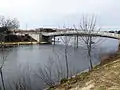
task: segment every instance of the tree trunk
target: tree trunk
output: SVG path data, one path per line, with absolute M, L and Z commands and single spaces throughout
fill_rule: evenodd
M 90 69 L 91 71 L 93 67 L 92 62 L 91 56 L 92 46 L 91 47 L 92 43 L 92 37 L 90 35 L 89 39 L 88 48 L 88 53 L 90 64 Z
M 77 35 L 77 49 L 78 47 L 78 33 Z
M 3 76 L 2 67 L 0 70 L 1 77 L 3 88 L 3 90 L 5 90 L 4 78 Z
M 65 57 L 66 69 L 66 74 L 67 74 L 66 78 L 70 77 L 69 76 L 69 68 L 68 63 L 67 50 L 67 46 L 65 49 Z
M 90 69 L 91 71 L 93 67 L 91 57 L 91 53 L 89 55 L 90 65 Z

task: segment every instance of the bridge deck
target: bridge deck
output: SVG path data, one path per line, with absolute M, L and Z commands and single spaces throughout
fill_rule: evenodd
M 94 36 L 107 37 L 109 38 L 120 39 L 120 34 L 112 33 L 104 32 L 100 31 L 102 32 L 91 32 L 91 33 L 83 31 L 59 31 L 61 32 L 57 32 L 45 33 L 46 32 L 42 33 L 42 35 L 47 36 L 51 36 L 49 37 L 56 36 L 54 37 L 59 36 L 72 35 L 80 35 L 78 36 L 85 35 L 89 35 L 90 34 Z

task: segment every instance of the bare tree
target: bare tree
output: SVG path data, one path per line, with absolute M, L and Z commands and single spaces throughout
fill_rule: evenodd
M 0 27 L 5 27 L 9 29 L 15 29 L 19 28 L 19 21 L 15 18 L 5 18 L 4 16 L 0 16 Z
M 60 50 L 58 50 L 63 52 L 56 52 L 54 45 L 53 47 L 53 51 L 56 56 L 57 56 L 59 61 L 61 61 L 59 59 L 59 55 L 63 55 L 62 54 L 64 55 L 65 63 L 66 72 L 63 73 L 66 73 L 66 78 L 68 78 L 69 77 L 71 73 L 74 73 L 72 72 L 71 71 L 69 65 L 69 56 L 70 56 L 72 52 L 69 51 L 70 47 L 70 43 L 72 39 L 73 36 L 66 35 L 68 34 L 66 33 L 72 29 L 70 28 L 66 28 L 64 24 L 63 28 L 65 29 L 63 29 L 65 34 L 64 33 L 62 37 L 60 37 L 61 43 L 64 45 L 63 50 L 65 51 Z M 59 71 L 59 70 L 58 69 L 58 71 Z
M 0 55 L 1 53 L 0 58 L 0 73 L 3 87 L 3 90 L 5 90 L 5 85 L 4 81 L 3 68 L 5 63 L 7 59 L 7 57 L 9 53 L 10 49 L 6 48 L 5 43 L 4 45 L 6 33 L 6 28 L 2 27 L 4 28 L 1 28 L 0 29 L 2 29 L 2 32 L 0 32 Z
M 92 58 L 92 49 L 96 47 L 97 45 L 101 43 L 101 41 L 104 41 L 101 39 L 95 38 L 98 37 L 94 34 L 98 34 L 99 30 L 100 31 L 100 27 L 99 29 L 96 27 L 96 18 L 97 17 L 93 16 L 90 18 L 84 17 L 84 15 L 82 21 L 79 25 L 79 27 L 77 30 L 74 25 L 74 27 L 77 32 L 78 35 L 80 35 L 80 42 L 81 40 L 86 47 L 87 49 L 87 54 L 89 59 L 90 69 L 90 71 L 93 67 Z M 83 33 L 79 34 L 79 32 L 80 31 Z
M 16 79 L 17 80 L 12 83 L 15 88 L 15 90 L 33 90 L 31 78 L 31 71 L 29 66 L 27 66 L 27 72 L 23 70 L 18 73 L 16 74 L 18 74 Z M 29 73 L 30 74 L 27 73 L 28 71 Z
M 54 62 L 50 57 L 49 60 L 43 67 L 39 67 L 38 72 L 35 72 L 35 75 L 43 81 L 47 86 L 51 87 L 55 85 L 55 80 L 53 79 L 54 75 L 53 76 L 54 72 L 53 74 L 53 68 L 54 70 L 56 69 L 52 67 L 54 66 Z
M 68 54 L 69 50 L 68 52 L 69 47 L 69 43 L 71 39 L 71 37 L 66 35 L 67 34 L 64 34 L 64 38 L 61 38 L 63 42 L 65 47 L 64 48 L 64 54 L 66 67 L 66 78 L 70 77 L 69 76 L 69 65 L 68 58 Z M 68 30 L 64 31 L 67 32 L 67 31 Z
M 4 16 L 0 16 L 0 46 L 1 58 L 0 71 L 1 78 L 3 87 L 3 90 L 5 90 L 5 87 L 3 73 L 3 68 L 4 64 L 7 59 L 8 54 L 7 56 L 6 52 L 8 52 L 8 50 L 4 48 L 6 47 L 4 43 L 5 41 L 5 37 L 7 33 L 8 30 L 13 29 L 17 29 L 19 26 L 19 22 L 16 18 L 10 19 L 12 18 L 5 18 Z
M 5 36 L 3 31 L 2 33 L 0 33 L 1 40 L 0 41 L 0 49 L 1 55 L 1 59 L 0 72 L 2 82 L 3 88 L 3 90 L 5 90 L 5 87 L 3 73 L 3 67 L 6 60 L 7 55 L 6 57 L 5 52 L 5 45 L 4 44 Z
M 44 65 L 42 65 L 44 66 L 40 65 L 41 67 L 38 68 L 38 72 L 35 72 L 35 75 L 44 82 L 47 86 L 52 87 L 56 86 L 55 85 L 60 83 L 62 79 L 65 79 L 66 77 L 66 71 L 65 69 L 64 71 L 65 67 L 62 62 L 62 61 L 49 57 L 49 58 L 48 62 Z

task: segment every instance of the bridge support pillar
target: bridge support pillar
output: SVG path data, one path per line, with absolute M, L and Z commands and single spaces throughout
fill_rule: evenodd
M 74 47 L 76 47 L 76 36 L 74 36 Z
M 39 33 L 39 45 L 41 41 L 42 42 L 43 41 L 43 37 L 41 33 Z
M 74 47 L 78 48 L 78 43 L 79 39 L 78 41 L 78 35 L 75 35 L 74 38 Z
M 54 42 L 53 40 L 55 46 L 55 36 L 52 38 L 54 38 Z
M 78 33 L 77 36 L 77 49 L 78 47 L 78 40 L 79 42 L 78 37 Z

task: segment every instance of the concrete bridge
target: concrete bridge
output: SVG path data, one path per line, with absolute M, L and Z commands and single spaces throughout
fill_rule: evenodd
M 52 39 L 53 37 L 55 42 L 55 37 L 60 36 L 75 36 L 73 35 L 81 36 L 85 36 L 91 34 L 92 36 L 103 37 L 111 38 L 116 39 L 120 39 L 120 34 L 115 33 L 111 33 L 103 31 L 95 32 L 90 32 L 90 33 L 86 31 L 77 30 L 79 31 L 71 30 L 56 30 L 56 32 L 28 32 L 23 34 L 29 34 L 29 36 L 30 36 L 39 42 L 43 42 L 42 41 L 51 43 L 52 41 Z
M 59 31 L 55 32 L 47 33 L 46 32 L 42 33 L 43 37 L 48 37 L 48 41 L 51 42 L 51 38 L 53 38 L 54 40 L 53 41 L 55 45 L 55 38 L 55 37 L 60 36 L 76 36 L 77 44 L 78 46 L 78 36 L 84 36 L 91 35 L 97 37 L 103 37 L 116 39 L 120 40 L 120 34 L 115 33 L 111 33 L 103 31 L 96 32 L 98 31 L 94 32 L 96 31 L 92 32 L 85 31 L 77 30 L 79 31 L 71 30 L 66 31 L 68 30 L 64 31 Z
M 41 34 L 44 36 L 52 37 L 61 36 L 72 36 L 76 35 L 80 36 L 92 34 L 90 35 L 94 36 L 104 37 L 116 39 L 120 39 L 120 34 L 115 33 L 111 33 L 103 31 L 95 32 L 96 31 L 92 32 L 82 31 L 78 30 L 80 31 L 60 31 L 48 33 L 44 32 Z

